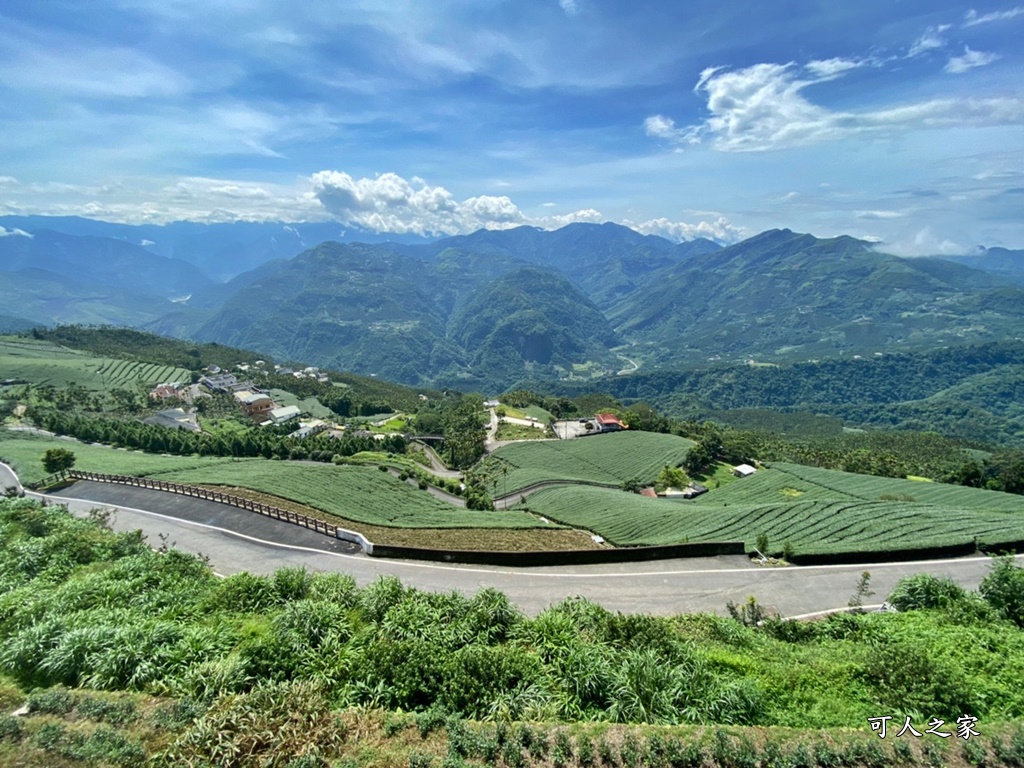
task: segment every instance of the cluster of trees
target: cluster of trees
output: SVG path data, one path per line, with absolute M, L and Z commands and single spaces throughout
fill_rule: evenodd
M 807 418 L 814 414 L 833 418 L 833 424 L 807 424 L 788 419 L 787 433 L 797 428 L 807 437 L 806 427 L 840 429 L 839 419 L 858 426 L 917 431 L 936 431 L 946 435 L 994 443 L 1024 445 L 1024 343 L 1017 341 L 960 346 L 917 353 L 890 353 L 866 359 L 835 359 L 779 366 L 722 365 L 699 369 L 642 372 L 601 382 L 611 396 L 629 402 L 646 401 L 677 418 L 715 418 L 738 426 L 779 431 L 779 422 L 754 410 L 801 411 Z M 567 398 L 583 393 L 585 385 L 559 381 L 544 386 Z
M 330 461 L 335 455 L 349 456 L 366 451 L 405 453 L 408 442 L 400 435 L 391 435 L 379 440 L 369 437 L 348 436 L 338 439 L 325 434 L 314 435 L 301 441 L 266 430 L 254 429 L 240 433 L 210 435 L 122 420 L 68 413 L 47 409 L 33 409 L 30 415 L 35 423 L 44 429 L 58 434 L 72 436 L 88 442 L 95 442 L 149 452 L 182 455 L 257 457 L 300 460 Z

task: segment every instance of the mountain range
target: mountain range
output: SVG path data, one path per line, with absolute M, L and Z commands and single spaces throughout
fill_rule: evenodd
M 88 221 L 0 217 L 0 271 L 18 299 L 4 310 L 9 323 L 62 321 L 130 325 L 177 336 L 264 350 L 282 360 L 294 359 L 413 384 L 493 391 L 526 379 L 586 380 L 628 370 L 654 370 L 707 365 L 709 361 L 790 362 L 988 342 L 1024 336 L 1024 272 L 1020 252 L 993 249 L 954 259 L 902 258 L 879 252 L 873 244 L 848 237 L 824 239 L 783 229 L 765 232 L 728 247 L 703 239 L 678 244 L 613 224 L 573 224 L 554 231 L 525 227 L 438 239 L 405 238 L 403 242 L 318 242 L 307 249 L 308 239 L 342 232 L 338 224 L 179 225 L 134 228 Z

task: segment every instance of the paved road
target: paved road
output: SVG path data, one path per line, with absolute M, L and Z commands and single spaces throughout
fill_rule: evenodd
M 455 589 L 470 594 L 486 586 L 502 590 L 527 613 L 534 614 L 568 596 L 582 595 L 612 610 L 666 614 L 701 611 L 723 612 L 726 601 L 740 602 L 754 594 L 765 607 L 790 617 L 844 606 L 852 595 L 860 572 L 870 571 L 877 602 L 883 599 L 902 576 L 924 572 L 951 578 L 972 589 L 989 570 L 988 557 L 975 557 L 923 562 L 781 568 L 759 568 L 742 556 L 603 565 L 519 569 L 383 560 L 352 552 L 342 543 L 292 525 L 219 504 L 153 491 L 112 485 L 78 483 L 51 499 L 66 504 L 77 515 L 110 502 L 117 505 L 113 525 L 116 530 L 141 530 L 155 547 L 161 535 L 184 551 L 206 554 L 215 570 L 224 575 L 244 570 L 266 574 L 283 565 L 302 565 L 312 570 L 348 572 L 362 585 L 381 575 L 393 575 L 418 588 L 439 591 Z M 0 487 L 16 483 L 16 476 L 0 464 Z

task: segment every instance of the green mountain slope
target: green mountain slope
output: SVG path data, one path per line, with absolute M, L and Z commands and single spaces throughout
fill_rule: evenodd
M 423 280 L 421 263 L 381 247 L 327 242 L 304 253 L 236 293 L 195 335 L 196 339 L 265 350 L 279 358 L 294 359 L 410 383 L 419 382 L 427 373 L 424 366 L 435 344 L 443 337 L 444 318 L 428 284 Z
M 649 273 L 637 291 L 614 304 L 606 313 L 620 334 L 651 346 L 656 360 L 702 361 L 714 356 L 753 356 L 798 359 L 905 347 L 926 348 L 942 344 L 1000 339 L 1024 329 L 1024 291 L 995 276 L 938 259 L 902 259 L 874 251 L 869 243 L 846 237 L 825 240 L 784 230 L 774 230 L 719 251 L 695 256 L 673 267 Z
M 475 374 L 482 383 L 505 383 L 521 378 L 528 370 L 559 369 L 564 373 L 572 371 L 574 364 L 610 360 L 608 348 L 618 343 L 615 333 L 599 310 L 565 278 L 552 271 L 531 267 L 505 275 L 474 292 L 453 313 L 448 325 L 448 337 L 465 351 L 470 375 Z

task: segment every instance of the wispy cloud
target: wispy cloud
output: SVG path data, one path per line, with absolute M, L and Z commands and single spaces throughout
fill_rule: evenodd
M 693 142 L 708 138 L 715 149 L 726 151 L 761 151 L 799 146 L 864 134 L 881 134 L 902 129 L 1024 124 L 1024 100 L 1015 96 L 983 98 L 943 98 L 860 111 L 833 110 L 812 102 L 805 94 L 807 87 L 833 78 L 823 77 L 793 63 L 779 64 L 764 63 L 736 70 L 717 69 L 706 71 L 698 83 L 697 90 L 705 96 L 710 117 L 699 125 L 678 129 L 672 119 L 659 114 L 645 119 L 645 130 L 649 135 L 680 142 Z
M 971 69 L 988 65 L 999 59 L 999 55 L 989 52 L 975 51 L 965 46 L 965 51 L 962 56 L 950 58 L 945 67 L 946 72 L 954 74 L 961 74 Z
M 1024 15 L 1024 6 L 1018 6 L 1008 10 L 992 12 L 984 14 L 980 14 L 974 9 L 969 10 L 965 15 L 963 23 L 963 27 L 970 27 L 983 24 L 1010 20 L 1019 16 Z
M 914 57 L 929 51 L 944 48 L 948 42 L 942 35 L 952 27 L 948 24 L 944 24 L 928 28 L 913 44 L 909 50 L 908 57 Z
M 569 15 L 574 15 L 578 13 L 580 9 L 580 5 L 579 0 L 559 0 L 560 7 Z

